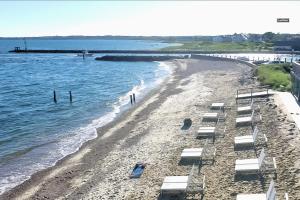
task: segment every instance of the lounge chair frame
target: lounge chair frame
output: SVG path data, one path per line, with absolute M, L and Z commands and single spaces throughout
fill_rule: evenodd
M 276 194 L 275 184 L 273 180 L 273 178 L 270 183 L 269 187 L 266 193 L 256 194 L 237 194 L 236 200 L 247 200 L 245 199 L 250 200 L 248 199 L 255 200 L 263 200 L 261 199 L 268 200 L 276 200 Z M 285 200 L 287 200 L 289 199 L 288 194 L 289 193 L 285 193 L 284 196 Z

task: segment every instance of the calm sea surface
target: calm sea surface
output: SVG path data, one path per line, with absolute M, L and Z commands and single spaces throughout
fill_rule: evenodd
M 111 121 L 121 112 L 129 108 L 129 95 L 134 91 L 138 102 L 144 95 L 170 74 L 168 67 L 155 62 L 108 62 L 96 61 L 91 57 L 84 60 L 75 54 L 15 54 L 7 52 L 17 46 L 24 48 L 24 40 L 0 40 L 0 194 L 19 184 L 30 177 L 33 173 L 53 165 L 60 159 L 77 150 L 85 142 L 96 137 L 95 128 L 103 125 Z M 144 49 L 158 49 L 171 44 L 149 41 L 119 40 L 30 40 L 26 42 L 29 49 L 133 49 L 137 50 Z M 53 103 L 53 90 L 56 90 L 58 103 Z M 73 95 L 73 103 L 69 104 L 69 90 Z

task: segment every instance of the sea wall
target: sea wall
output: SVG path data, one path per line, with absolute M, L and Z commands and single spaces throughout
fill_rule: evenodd
M 105 55 L 107 56 L 97 57 L 96 56 L 95 60 L 104 61 L 120 61 L 137 62 L 139 61 L 142 62 L 160 61 L 164 61 L 174 59 L 181 59 L 188 58 L 188 56 L 126 56 L 128 55 L 122 56 L 113 56 Z

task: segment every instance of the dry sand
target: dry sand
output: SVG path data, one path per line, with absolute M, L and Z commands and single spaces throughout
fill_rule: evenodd
M 234 151 L 233 144 L 233 136 L 247 134 L 251 131 L 249 127 L 235 128 L 236 104 L 234 96 L 237 88 L 252 86 L 256 88 L 256 84 L 252 77 L 252 70 L 248 65 L 217 58 L 197 60 L 190 59 L 173 61 L 174 71 L 173 75 L 162 84 L 160 88 L 152 92 L 141 102 L 113 122 L 98 130 L 98 138 L 87 143 L 76 153 L 59 162 L 56 166 L 33 175 L 31 179 L 1 196 L 0 199 L 155 199 L 160 198 L 160 187 L 165 176 L 178 175 L 189 175 L 192 166 L 179 163 L 181 150 L 187 147 L 203 147 L 205 140 L 195 139 L 194 134 L 201 124 L 201 115 L 209 110 L 208 106 L 213 102 L 224 102 L 232 108 L 226 110 L 227 116 L 226 121 L 217 125 L 219 133 L 226 127 L 225 135 L 216 139 L 214 146 L 217 151 L 214 165 L 204 165 L 201 169 L 199 178 L 205 174 L 206 178 L 206 193 L 204 199 L 210 200 L 227 199 L 234 199 L 237 193 L 253 193 L 266 191 L 272 175 L 264 175 L 263 178 L 255 177 L 250 180 L 234 180 L 234 163 L 236 159 L 256 157 L 255 151 L 251 149 L 246 151 Z M 262 120 L 258 125 L 259 130 L 267 136 L 269 140 L 266 148 L 267 156 L 276 156 L 278 165 L 278 176 L 275 182 L 281 200 L 283 192 L 288 192 L 291 199 L 300 199 L 300 189 L 299 134 L 292 121 L 290 121 L 277 101 L 272 97 L 268 99 L 255 99 L 255 105 L 261 106 L 256 115 L 262 115 Z M 147 166 L 140 179 L 129 179 L 129 175 L 135 163 L 140 161 L 146 162 Z M 184 118 L 191 118 L 193 123 L 189 130 L 181 130 Z M 258 153 L 263 146 L 263 145 L 258 145 Z M 171 199 L 181 198 L 172 195 Z M 188 199 L 200 198 L 195 196 Z

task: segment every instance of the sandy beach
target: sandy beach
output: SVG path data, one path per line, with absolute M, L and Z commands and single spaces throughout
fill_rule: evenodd
M 300 199 L 300 143 L 299 132 L 279 101 L 276 95 L 266 98 L 257 98 L 254 103 L 257 108 L 256 116 L 262 115 L 262 120 L 257 125 L 260 131 L 268 137 L 267 146 L 258 144 L 258 153 L 264 146 L 268 157 L 276 157 L 278 167 L 276 180 L 272 174 L 247 180 L 234 180 L 234 164 L 236 159 L 251 158 L 256 157 L 255 150 L 239 151 L 234 151 L 234 136 L 244 135 L 250 132 L 250 127 L 235 128 L 235 118 L 237 117 L 235 96 L 237 88 L 257 87 L 258 83 L 253 78 L 253 68 L 240 62 L 217 58 L 205 59 L 188 59 L 171 61 L 167 64 L 173 66 L 173 72 L 171 76 L 149 94 L 141 101 L 119 117 L 113 122 L 99 129 L 97 138 L 84 144 L 80 150 L 60 161 L 53 167 L 35 174 L 29 180 L 0 196 L 2 200 L 13 199 L 127 199 L 160 199 L 160 188 L 165 176 L 189 175 L 193 166 L 180 163 L 180 155 L 183 148 L 204 147 L 205 140 L 195 138 L 195 133 L 201 125 L 201 115 L 209 110 L 209 105 L 214 102 L 224 102 L 229 108 L 225 110 L 226 120 L 218 124 L 217 131 L 222 133 L 226 126 L 225 134 L 217 137 L 214 144 L 209 144 L 211 148 L 216 148 L 216 155 L 214 164 L 204 165 L 201 169 L 198 179 L 205 175 L 206 179 L 205 200 L 230 199 L 235 199 L 237 193 L 259 193 L 267 191 L 270 180 L 274 178 L 279 199 L 283 199 L 283 193 L 288 192 L 291 200 Z M 130 179 L 129 174 L 137 162 L 143 162 L 147 163 L 145 171 L 139 179 Z M 192 126 L 187 130 L 181 130 L 184 118 L 191 118 Z M 190 199 L 199 199 L 199 195 L 186 197 Z M 169 199 L 178 199 L 178 196 L 170 196 Z

